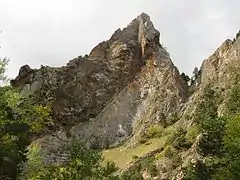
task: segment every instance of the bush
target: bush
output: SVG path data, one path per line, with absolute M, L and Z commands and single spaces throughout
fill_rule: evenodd
M 152 125 L 154 126 L 149 127 L 146 133 L 146 137 L 148 138 L 161 137 L 163 129 L 163 127 L 159 125 Z
M 184 175 L 183 180 L 205 180 L 209 179 L 209 174 L 207 168 L 204 163 L 200 162 L 202 161 L 197 161 L 196 165 L 190 164 L 185 168 L 183 170 Z
M 141 164 L 142 168 L 147 169 L 147 172 L 153 177 L 157 175 L 157 169 L 156 164 L 154 160 L 154 158 L 148 158 L 144 160 L 141 162 Z
M 156 164 L 154 160 L 154 158 L 147 158 L 136 164 L 125 172 L 123 174 L 120 179 L 125 180 L 143 180 L 143 173 L 145 170 L 153 177 L 157 175 L 157 169 Z
M 141 164 L 138 164 L 136 165 L 123 173 L 120 179 L 125 180 L 144 180 L 142 174 L 142 168 Z
M 176 132 L 177 131 L 175 127 L 171 126 L 170 126 L 166 128 L 165 128 L 162 133 L 162 136 L 170 137 L 174 135 Z
M 179 129 L 177 130 L 173 130 L 169 135 L 168 133 L 167 138 L 165 144 L 167 145 L 171 145 L 175 148 L 179 150 L 182 149 L 186 149 L 190 148 L 191 144 L 190 141 L 189 143 L 185 137 L 186 131 L 182 130 L 184 129 Z
M 26 98 L 21 98 L 18 91 L 9 86 L 0 87 L 0 148 L 0 176 L 3 175 L 11 178 L 12 179 L 16 179 L 18 165 L 26 159 L 24 153 L 26 148 L 30 143 L 32 137 L 37 135 L 41 132 L 46 131 L 53 123 L 51 115 L 51 110 L 48 106 L 44 106 L 36 104 L 32 99 Z
M 193 126 L 188 129 L 186 134 L 185 137 L 188 142 L 192 144 L 195 140 L 196 138 L 199 134 L 200 133 L 199 128 L 198 126 Z
M 227 121 L 226 128 L 226 132 L 224 136 L 224 146 L 227 151 L 228 152 L 233 155 L 237 155 L 236 156 L 240 155 L 240 115 L 235 115 L 237 116 L 228 119 Z
M 240 120 L 240 113 L 236 115 L 228 118 L 226 125 L 226 129 L 225 134 L 223 138 L 224 144 L 224 156 L 222 156 L 221 161 L 224 161 L 214 174 L 214 178 L 212 179 L 231 179 L 236 180 L 240 179 L 240 173 L 239 175 L 240 169 Z
M 180 118 L 179 114 L 176 112 L 167 117 L 166 121 L 166 125 L 168 126 L 173 124 L 179 120 Z
M 204 119 L 201 125 L 201 130 L 203 135 L 200 141 L 200 145 L 201 151 L 205 154 L 215 154 L 222 153 L 223 147 L 223 139 L 225 128 L 225 121 L 226 121 L 224 117 L 219 117 L 212 119 L 213 118 Z
M 236 180 L 240 179 L 240 152 L 240 126 L 239 124 L 240 120 L 240 116 L 239 114 L 240 110 L 239 106 L 240 96 L 240 85 L 235 85 L 230 92 L 230 96 L 226 104 L 226 108 L 227 116 L 221 117 L 217 117 L 217 110 L 215 100 L 214 93 L 211 89 L 207 89 L 198 110 L 198 117 L 200 124 L 200 129 L 203 136 L 200 140 L 200 148 L 204 155 L 208 155 L 205 158 L 204 163 L 197 164 L 197 166 L 189 170 L 185 179 L 196 179 L 201 176 L 205 179 L 221 180 L 230 179 Z M 193 133 L 194 135 L 196 130 L 194 130 Z
M 173 148 L 170 146 L 168 146 L 164 149 L 163 154 L 164 156 L 168 158 L 172 158 L 174 155 Z
M 200 128 L 202 135 L 202 137 L 200 141 L 200 149 L 203 154 L 212 154 L 221 153 L 222 151 L 222 139 L 224 134 L 225 126 L 225 118 L 221 117 L 218 117 L 217 112 L 217 108 L 215 92 L 211 87 L 211 85 L 207 85 L 204 90 L 200 104 L 198 106 L 195 119 L 198 120 L 195 122 L 199 122 Z
M 30 148 L 27 155 L 27 160 L 28 158 L 27 165 L 27 171 L 23 179 L 54 179 L 58 180 L 63 179 L 75 180 L 90 179 L 99 179 L 99 180 L 107 178 L 109 179 L 118 178 L 116 175 L 116 178 L 113 174 L 117 169 L 114 163 L 110 162 L 103 166 L 103 160 L 102 155 L 100 151 L 87 149 L 83 144 L 75 141 L 74 140 L 71 146 L 68 150 L 70 154 L 69 160 L 64 164 L 56 166 L 54 165 L 46 165 L 42 162 L 41 155 L 37 154 L 41 151 L 35 148 Z
M 238 85 L 233 86 L 231 90 L 230 89 L 229 98 L 226 105 L 227 105 L 227 110 L 228 112 L 226 113 L 231 114 L 235 114 L 240 112 L 240 85 L 236 84 Z
M 172 125 L 180 119 L 180 117 L 178 113 L 179 112 L 176 112 L 169 115 L 169 116 L 161 121 L 162 126 L 165 127 Z

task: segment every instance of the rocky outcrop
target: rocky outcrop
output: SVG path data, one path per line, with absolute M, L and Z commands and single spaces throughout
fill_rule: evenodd
M 157 123 L 162 120 L 163 114 L 166 116 L 170 113 L 179 110 L 181 104 L 186 100 L 187 90 L 187 86 L 180 75 L 177 69 L 173 64 L 167 51 L 163 48 L 159 42 L 160 33 L 154 27 L 149 16 L 143 13 L 131 22 L 126 28 L 117 30 L 108 41 L 104 41 L 95 47 L 88 56 L 82 57 L 80 56 L 68 62 L 66 66 L 55 68 L 47 67 L 43 66 L 39 69 L 33 70 L 28 66 L 23 66 L 20 71 L 18 77 L 11 82 L 12 85 L 20 88 L 23 96 L 30 94 L 36 94 L 44 101 L 52 102 L 55 118 L 60 122 L 62 127 L 68 127 L 66 134 L 83 140 L 92 147 L 108 147 L 119 143 L 131 137 L 133 144 L 139 133 L 145 130 L 147 125 Z
M 179 109 L 179 105 L 184 102 L 186 93 L 181 79 L 177 70 L 173 65 L 169 57 L 164 50 L 160 49 L 151 59 L 149 59 L 146 65 L 142 70 L 127 87 L 126 87 L 116 96 L 113 99 L 91 122 L 84 122 L 73 127 L 70 131 L 71 135 L 77 137 L 86 139 L 88 143 L 102 147 L 118 143 L 132 135 L 137 138 L 138 133 L 141 133 L 149 125 L 162 121 L 162 114 L 168 115 L 168 113 L 177 111 Z

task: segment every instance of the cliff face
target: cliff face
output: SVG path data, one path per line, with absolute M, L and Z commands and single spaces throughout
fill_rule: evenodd
M 122 30 L 117 30 L 108 41 L 105 41 L 96 46 L 91 52 L 89 56 L 79 57 L 72 60 L 65 66 L 57 68 L 46 67 L 42 66 L 39 70 L 33 70 L 27 65 L 22 67 L 17 78 L 11 81 L 12 85 L 21 88 L 21 94 L 25 96 L 31 93 L 39 94 L 43 101 L 51 101 L 54 112 L 55 118 L 60 121 L 62 126 L 68 126 L 70 137 L 77 137 L 84 140 L 94 146 L 107 147 L 122 141 L 134 134 L 136 128 L 142 128 L 139 124 L 152 123 L 156 123 L 161 120 L 162 113 L 166 115 L 177 110 L 180 104 L 185 101 L 187 88 L 185 83 L 180 76 L 178 70 L 173 64 L 168 53 L 159 43 L 159 38 L 160 34 L 154 27 L 148 15 L 142 14 Z M 149 106 L 155 106 L 155 103 L 159 105 L 155 107 L 149 113 Z M 150 120 L 147 116 L 151 116 Z
M 204 87 L 211 82 L 222 93 L 223 100 L 234 81 L 232 78 L 232 71 L 239 71 L 240 47 L 240 39 L 238 38 L 234 41 L 229 40 L 225 41 L 221 47 L 217 49 L 215 53 L 203 62 L 193 87 L 190 87 L 191 93 L 189 93 L 189 87 L 180 75 L 178 70 L 173 63 L 168 52 L 163 48 L 159 42 L 160 34 L 154 27 L 149 16 L 145 14 L 141 14 L 129 24 L 126 28 L 117 30 L 110 39 L 101 43 L 94 48 L 88 56 L 80 56 L 70 61 L 64 66 L 55 68 L 43 66 L 39 69 L 32 69 L 26 65 L 21 68 L 17 77 L 10 82 L 14 86 L 20 88 L 22 96 L 27 96 L 33 94 L 37 95 L 40 102 L 51 104 L 53 109 L 56 126 L 60 129 L 37 140 L 42 146 L 45 151 L 50 154 L 58 152 L 67 142 L 73 138 L 79 139 L 85 142 L 89 147 L 96 148 L 107 148 L 124 143 L 129 147 L 136 147 L 143 136 L 148 131 L 150 127 L 161 124 L 169 118 L 177 114 L 177 122 L 171 127 L 178 128 L 180 127 L 186 130 L 194 124 L 192 120 Z M 159 177 L 161 179 L 170 179 L 176 175 L 181 176 L 181 168 L 173 165 L 174 161 L 164 158 L 157 162 L 160 169 L 164 169 Z M 199 158 L 195 151 L 197 139 L 190 149 L 181 153 L 183 164 L 198 158 Z M 224 110 L 224 99 L 219 105 L 219 114 Z M 159 147 L 147 150 L 144 156 L 153 150 L 157 150 Z

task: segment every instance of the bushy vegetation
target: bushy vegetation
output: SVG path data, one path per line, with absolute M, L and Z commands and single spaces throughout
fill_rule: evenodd
M 169 126 L 172 125 L 180 119 L 180 117 L 178 113 L 179 112 L 174 112 L 176 113 L 173 113 L 169 116 L 166 118 L 165 126 Z
M 232 114 L 238 114 L 240 111 L 240 86 L 239 84 L 235 84 L 237 85 L 233 86 L 230 92 L 228 101 L 227 102 L 227 111 L 228 111 L 227 113 L 231 115 Z
M 153 125 L 149 127 L 146 133 L 146 137 L 148 138 L 161 137 L 163 129 L 164 128 L 160 125 Z
M 188 141 L 188 139 L 186 137 L 187 130 L 186 132 L 184 129 L 180 128 L 179 129 L 175 129 L 168 132 L 170 133 L 166 134 L 167 139 L 166 140 L 165 145 L 170 145 L 174 147 L 176 149 L 181 150 L 185 150 L 189 148 L 190 148 L 190 147 L 192 143 L 193 142 Z
M 30 143 L 33 136 L 37 136 L 38 133 L 46 131 L 53 122 L 51 116 L 51 108 L 47 106 L 43 106 L 39 104 L 34 103 L 31 99 L 27 99 L 20 96 L 18 90 L 14 89 L 9 86 L 0 87 L 0 177 L 5 178 L 16 179 L 16 175 L 18 174 L 18 164 L 26 159 L 24 155 L 26 148 Z M 0 81 L 4 82 L 7 78 L 4 74 L 6 70 L 6 66 L 8 61 L 4 60 L 0 60 Z
M 165 128 L 172 125 L 180 119 L 180 117 L 178 113 L 179 112 L 175 112 L 173 113 L 168 116 L 164 118 L 162 118 L 161 123 L 161 125 Z
M 157 169 L 154 158 L 147 158 L 145 159 L 129 169 L 130 170 L 125 171 L 120 178 L 122 180 L 143 180 L 143 173 L 144 171 L 148 173 L 152 178 L 156 176 L 157 176 Z
M 204 90 L 204 92 L 202 100 L 199 105 L 198 108 L 196 115 L 196 121 L 199 123 L 201 132 L 202 134 L 202 138 L 200 142 L 200 148 L 203 154 L 216 154 L 221 148 L 222 150 L 222 139 L 224 134 L 225 126 L 225 118 L 223 117 L 218 117 L 217 110 L 217 97 L 214 90 L 208 84 Z
M 185 171 L 185 179 L 193 179 L 191 180 L 200 179 L 227 180 L 229 179 L 234 180 L 240 179 L 240 112 L 239 104 L 240 100 L 240 86 L 237 84 L 235 84 L 230 91 L 228 100 L 226 104 L 226 112 L 222 117 L 218 116 L 217 111 L 217 106 L 215 92 L 209 85 L 205 88 L 201 103 L 199 105 L 198 110 L 196 114 L 196 120 L 199 124 L 202 137 L 199 144 L 200 152 L 204 157 L 204 162 L 199 161 L 197 164 L 188 167 Z
M 144 180 L 142 174 L 142 168 L 141 164 L 136 164 L 138 165 L 134 165 L 134 167 L 129 169 L 130 170 L 125 171 L 122 176 L 122 179 L 127 180 Z
M 118 175 L 112 175 L 117 169 L 114 163 L 109 162 L 103 165 L 103 160 L 101 152 L 102 151 L 87 149 L 83 144 L 73 140 L 72 145 L 67 148 L 67 152 L 69 152 L 68 160 L 64 163 L 60 165 L 46 165 L 43 161 L 40 152 L 40 148 L 35 143 L 30 148 L 27 154 L 27 167 L 25 167 L 27 171 L 22 175 L 20 179 L 43 179 L 50 180 L 48 179 L 65 180 L 65 179 L 72 180 L 80 180 L 97 179 L 101 180 L 102 179 L 119 179 Z
M 186 136 L 185 134 L 186 141 L 188 141 L 191 145 L 195 140 L 197 136 L 198 136 L 200 132 L 199 131 L 199 127 L 197 126 L 194 126 L 190 127 L 187 131 Z

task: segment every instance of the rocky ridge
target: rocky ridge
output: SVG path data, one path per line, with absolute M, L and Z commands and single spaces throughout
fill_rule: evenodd
M 130 136 L 147 114 L 156 112 L 148 112 L 149 106 L 154 106 L 153 101 L 159 105 L 157 112 L 149 123 L 161 121 L 161 115 L 176 111 L 179 104 L 183 103 L 186 98 L 186 85 L 180 76 L 178 70 L 173 64 L 167 51 L 160 45 L 159 40 L 160 33 L 154 27 L 147 14 L 142 14 L 122 30 L 117 30 L 108 41 L 105 41 L 96 46 L 91 52 L 89 56 L 79 57 L 72 60 L 65 66 L 58 68 L 45 67 L 43 66 L 38 70 L 33 70 L 27 65 L 22 67 L 17 78 L 11 81 L 11 85 L 19 87 L 23 96 L 33 93 L 38 93 L 46 90 L 44 100 L 50 101 L 51 99 L 55 117 L 61 122 L 62 126 L 67 125 L 76 125 L 70 128 L 69 132 L 71 136 L 78 137 L 92 143 L 94 145 L 99 144 L 100 147 L 107 147 L 113 144 L 118 143 Z

